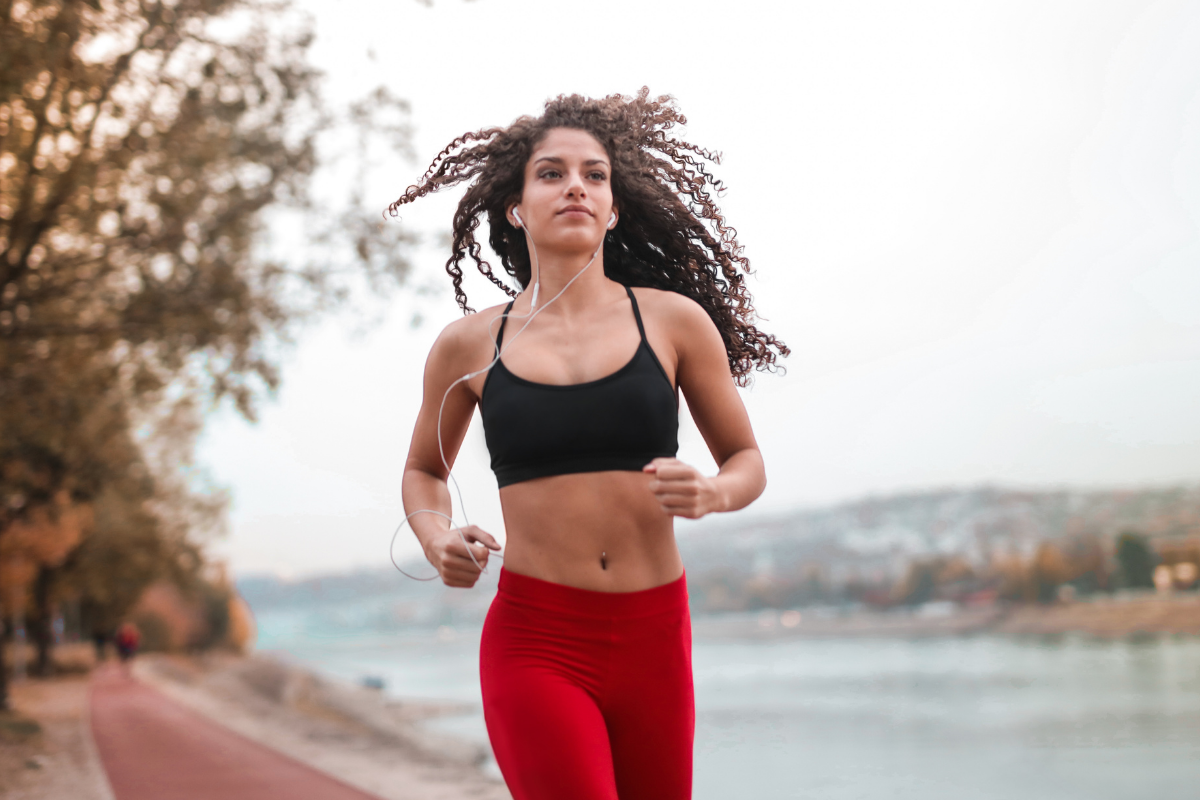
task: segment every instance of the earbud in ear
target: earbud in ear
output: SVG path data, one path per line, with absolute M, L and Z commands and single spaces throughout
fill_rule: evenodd
M 610 213 L 610 217 L 607 228 L 610 230 L 614 228 L 616 223 L 617 219 L 615 211 Z
M 516 222 L 516 227 L 519 228 L 523 227 L 523 221 L 520 216 L 515 206 L 512 210 L 512 214 Z

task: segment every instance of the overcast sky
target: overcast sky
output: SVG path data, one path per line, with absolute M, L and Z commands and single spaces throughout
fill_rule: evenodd
M 990 483 L 1025 486 L 1112 486 L 1200 480 L 1200 4 L 1184 2 L 824 3 L 611 2 L 586 6 L 533 0 L 439 0 L 430 8 L 405 0 L 307 0 L 316 21 L 315 61 L 327 72 L 329 97 L 344 102 L 382 82 L 411 102 L 417 162 L 382 161 L 369 190 L 381 209 L 417 179 L 437 150 L 464 131 L 507 123 L 561 92 L 673 94 L 689 119 L 685 138 L 726 155 L 718 173 L 730 186 L 722 204 L 757 272 L 751 283 L 765 327 L 793 347 L 786 377 L 762 374 L 744 396 L 766 459 L 770 486 L 746 515 L 911 489 Z M 231 535 L 218 547 L 239 574 L 267 571 L 286 576 L 385 565 L 390 532 L 403 517 L 399 491 L 403 462 L 420 396 L 420 372 L 431 341 L 458 313 L 449 289 L 431 297 L 396 296 L 380 323 L 363 332 L 359 307 L 308 330 L 284 361 L 283 386 L 253 427 L 226 411 L 212 415 L 201 457 L 234 498 Z M 456 467 L 472 522 L 502 534 L 497 491 L 476 423 Z M 456 192 L 404 214 L 431 241 L 449 228 Z M 436 281 L 447 254 L 432 245 L 418 252 L 416 282 Z M 684 422 L 681 458 L 715 471 L 691 423 Z M 476 308 L 501 301 L 499 291 L 479 279 L 468 284 Z M 397 553 L 418 551 L 406 533 Z M 414 309 L 426 320 L 411 328 Z

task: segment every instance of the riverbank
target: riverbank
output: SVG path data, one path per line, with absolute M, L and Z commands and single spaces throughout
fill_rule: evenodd
M 89 677 L 85 674 L 71 674 L 58 678 L 18 681 L 9 685 L 12 712 L 0 712 L 0 798 L 8 800 L 113 800 L 88 731 L 87 701 Z
M 1021 634 L 1044 634 L 1079 633 L 1102 637 L 1117 637 L 1160 634 L 1200 635 L 1200 594 L 1192 593 L 1176 595 L 1148 595 L 1129 597 L 1096 596 L 1087 600 L 1042 606 L 1021 606 L 1013 608 L 996 621 L 993 630 L 998 633 Z
M 444 715 L 463 713 L 464 708 L 456 704 L 398 700 L 375 690 L 339 683 L 273 657 L 213 654 L 197 657 L 156 656 L 140 660 L 135 671 L 137 677 L 177 702 L 240 734 L 384 800 L 505 800 L 510 797 L 502 782 L 483 771 L 489 753 L 481 746 L 430 731 L 422 723 Z
M 1053 635 L 1073 633 L 1109 638 L 1155 634 L 1200 635 L 1200 595 L 1192 593 L 1185 595 L 1145 595 L 1130 597 L 1099 596 L 1085 600 L 1044 605 L 993 605 L 985 607 L 960 607 L 947 603 L 934 603 L 919 607 L 879 611 L 826 608 L 783 611 L 770 609 L 738 614 L 698 615 L 692 619 L 696 638 L 723 639 L 793 637 L 835 638 L 848 637 L 930 637 L 988 633 L 1016 635 Z
M 212 654 L 192 657 L 151 655 L 136 659 L 133 677 L 187 708 L 243 736 L 384 800 L 505 800 L 510 797 L 502 782 L 482 770 L 489 753 L 478 745 L 429 731 L 422 723 L 446 714 L 462 714 L 466 709 L 458 704 L 395 700 L 378 691 L 342 684 L 271 657 Z M 3 800 L 113 800 L 88 727 L 88 674 L 74 674 L 59 678 L 22 680 L 11 685 L 14 713 L 0 716 L 0 795 Z

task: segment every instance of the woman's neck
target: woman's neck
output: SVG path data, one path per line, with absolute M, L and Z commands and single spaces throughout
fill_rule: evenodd
M 535 283 L 540 282 L 537 302 L 540 309 L 553 300 L 556 313 L 570 316 L 602 298 L 605 293 L 615 287 L 615 283 L 605 278 L 603 266 L 604 255 L 602 246 L 593 256 L 593 252 L 583 254 L 575 253 L 563 255 L 549 254 L 540 257 L 539 270 L 532 272 L 530 284 L 520 296 L 526 305 L 531 301 Z

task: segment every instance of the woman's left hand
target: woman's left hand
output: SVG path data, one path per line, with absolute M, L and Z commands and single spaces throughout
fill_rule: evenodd
M 654 476 L 649 485 L 664 512 L 670 515 L 696 519 L 723 508 L 722 498 L 716 481 L 701 474 L 698 470 L 676 458 L 655 458 L 643 468 L 643 472 Z

